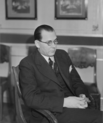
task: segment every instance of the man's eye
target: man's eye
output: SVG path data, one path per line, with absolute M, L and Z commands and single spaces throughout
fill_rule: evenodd
M 52 42 L 53 41 L 48 41 L 48 44 L 51 44 Z

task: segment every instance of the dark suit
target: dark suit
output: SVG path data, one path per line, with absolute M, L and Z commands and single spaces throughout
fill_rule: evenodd
M 33 54 L 30 55 L 23 59 L 20 63 L 20 84 L 24 100 L 27 106 L 31 108 L 32 116 L 33 114 L 33 113 L 38 117 L 33 111 L 33 108 L 40 109 L 45 109 L 49 110 L 55 114 L 59 121 L 59 122 L 63 123 L 61 122 L 65 123 L 65 120 L 69 120 L 65 117 L 71 116 L 70 117 L 69 119 L 74 118 L 73 116 L 75 116 L 75 112 L 79 111 L 80 112 L 85 112 L 82 110 L 84 109 L 71 109 L 63 108 L 64 95 L 63 90 L 63 89 L 57 78 L 55 74 L 41 54 L 39 53 L 37 49 L 36 49 Z M 76 71 L 68 55 L 65 51 L 61 50 L 57 50 L 54 57 L 61 75 L 63 78 L 68 88 L 68 92 L 75 96 L 79 96 L 79 94 L 83 94 L 87 95 L 88 98 L 89 96 L 89 94 L 87 90 L 80 77 Z M 63 117 L 65 118 L 64 121 L 62 121 Z M 71 72 L 69 69 L 71 65 Z M 83 117 L 86 114 L 84 113 Z M 88 110 L 85 110 L 88 112 L 89 108 Z M 43 120 L 42 116 L 41 119 L 42 120 Z M 78 114 L 77 112 L 76 116 Z

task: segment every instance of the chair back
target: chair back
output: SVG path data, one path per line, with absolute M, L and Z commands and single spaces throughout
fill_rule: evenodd
M 68 53 L 74 65 L 78 71 L 80 70 L 82 74 L 83 72 L 83 70 L 88 70 L 90 71 L 85 71 L 84 75 L 86 76 L 86 74 L 90 73 L 91 75 L 89 75 L 89 78 L 91 78 L 91 80 L 89 80 L 89 82 L 92 81 L 97 85 L 96 70 L 96 60 L 97 56 L 96 53 L 96 49 L 89 48 L 83 47 L 72 47 L 74 48 L 69 48 L 68 51 Z M 92 78 L 90 77 L 92 76 Z M 86 79 L 88 79 L 87 77 Z
M 83 81 L 87 86 L 91 94 L 92 93 L 100 93 L 98 89 L 97 80 L 96 66 L 97 67 L 96 65 L 97 57 L 96 49 L 84 47 L 72 47 L 74 48 L 69 48 L 68 51 L 68 53 L 75 67 L 79 74 L 80 74 L 81 78 L 83 78 Z
M 91 96 L 93 97 L 94 101 L 95 108 L 100 110 L 100 94 L 97 83 L 96 65 L 96 61 L 97 57 L 96 49 L 89 48 L 83 47 L 72 47 L 74 48 L 69 48 L 68 51 L 68 53 L 76 69 L 80 75 L 82 79 L 90 93 Z
M 13 72 L 12 70 L 13 74 L 13 77 L 12 75 L 14 83 L 15 97 L 15 106 L 16 110 L 15 108 L 16 112 L 16 122 L 19 123 L 27 123 L 24 117 L 22 110 L 22 106 L 23 102 L 21 97 L 22 97 L 19 85 L 19 78 L 18 80 L 19 76 L 18 78 L 19 74 L 19 67 L 18 66 L 16 67 L 12 67 Z
M 10 103 L 11 101 L 12 103 L 12 95 L 11 90 L 12 92 L 12 86 L 10 85 L 12 85 L 10 77 L 11 69 L 11 57 L 10 52 L 11 54 L 11 50 L 10 46 L 8 46 L 4 44 L 0 43 L 0 120 L 2 120 L 3 116 L 3 108 L 4 108 L 3 104 L 3 100 L 4 96 L 3 96 L 5 91 L 6 91 L 10 92 L 8 93 L 9 99 L 8 97 Z

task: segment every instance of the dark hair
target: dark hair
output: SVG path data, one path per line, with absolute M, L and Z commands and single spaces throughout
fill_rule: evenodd
M 34 40 L 41 40 L 42 36 L 41 35 L 42 30 L 50 31 L 54 31 L 54 30 L 51 26 L 47 25 L 41 25 L 35 29 L 34 36 Z

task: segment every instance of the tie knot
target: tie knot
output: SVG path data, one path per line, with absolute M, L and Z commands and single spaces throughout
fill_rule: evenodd
M 52 69 L 53 66 L 53 60 L 52 62 L 51 58 L 49 58 L 49 64 Z

